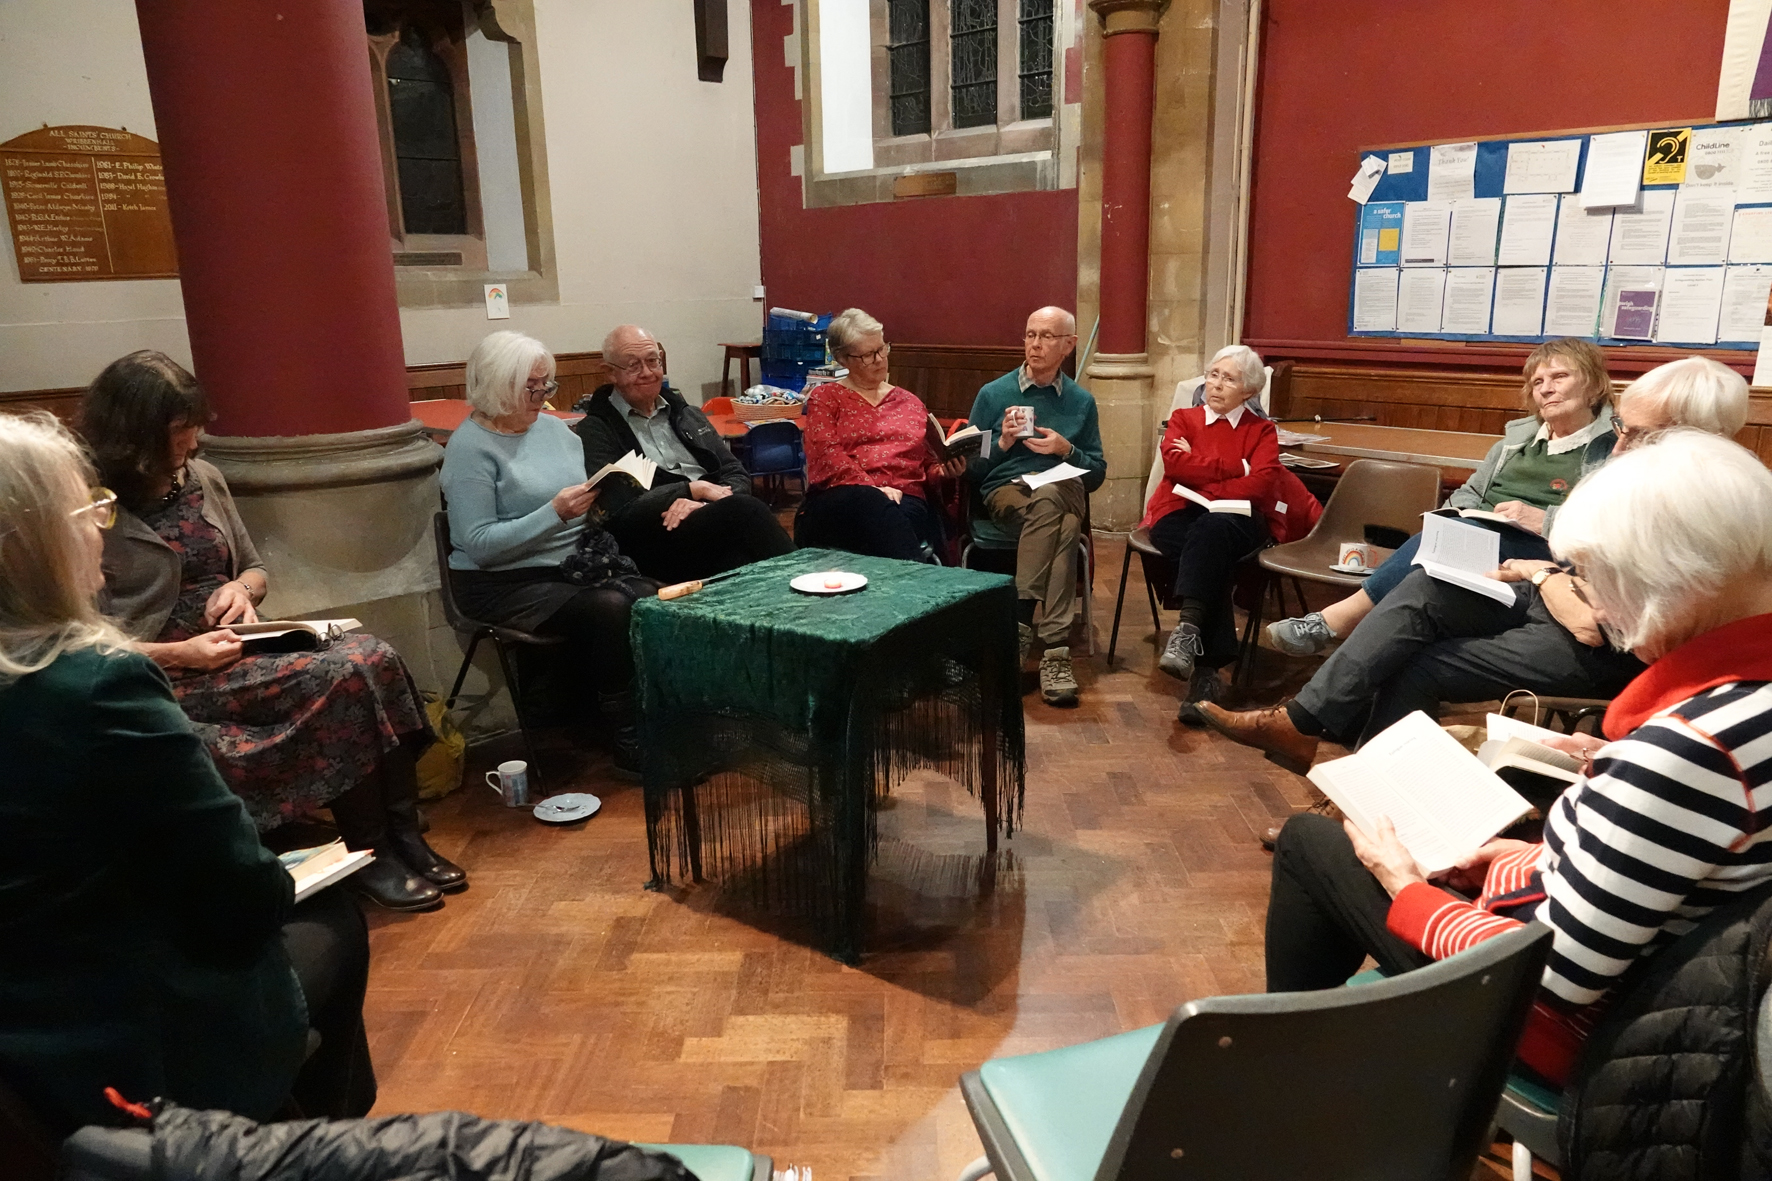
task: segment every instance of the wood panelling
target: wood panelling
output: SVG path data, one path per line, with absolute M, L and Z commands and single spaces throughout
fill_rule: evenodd
M 1524 415 L 1521 380 L 1516 373 L 1471 371 L 1455 369 L 1407 369 L 1280 360 L 1274 363 L 1272 403 L 1277 417 L 1348 417 L 1371 414 L 1380 425 L 1499 434 L 1507 421 Z M 1772 466 L 1772 390 L 1757 389 L 1750 392 L 1749 422 L 1736 439 Z M 1627 383 L 1614 380 L 1615 390 Z
M 611 380 L 611 370 L 603 360 L 601 352 L 555 353 L 556 377 L 559 388 L 548 404 L 557 409 L 570 409 L 572 405 Z M 407 369 L 407 381 L 410 400 L 465 399 L 465 361 L 460 363 L 414 366 Z
M 71 422 L 76 413 L 85 387 L 7 392 L 0 392 L 0 413 L 21 413 L 46 408 L 62 420 Z
M 937 417 L 947 419 L 968 417 L 979 389 L 985 384 L 1017 368 L 1023 361 L 1023 349 L 1018 346 L 973 346 L 906 344 L 893 343 L 888 377 L 892 382 L 917 394 Z M 1075 376 L 1075 354 L 1065 361 L 1064 372 Z

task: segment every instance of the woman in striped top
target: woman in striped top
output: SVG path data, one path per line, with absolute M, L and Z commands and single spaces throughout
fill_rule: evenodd
M 1519 1049 L 1521 1062 L 1560 1086 L 1611 987 L 1633 962 L 1693 928 L 1711 909 L 1772 877 L 1772 475 L 1749 451 L 1716 437 L 1685 429 L 1610 463 L 1573 492 L 1553 528 L 1551 548 L 1588 578 L 1604 627 L 1652 666 L 1611 703 L 1603 725 L 1607 741 L 1570 739 L 1564 747 L 1589 758 L 1587 774 L 1552 806 L 1542 844 L 1497 840 L 1470 854 L 1438 884 L 1429 882 L 1384 820 L 1371 835 L 1312 814 L 1291 819 L 1277 842 L 1267 930 L 1267 976 L 1271 992 L 1339 986 L 1369 953 L 1391 973 L 1423 965 L 1536 918 L 1556 933 L 1537 1003 Z

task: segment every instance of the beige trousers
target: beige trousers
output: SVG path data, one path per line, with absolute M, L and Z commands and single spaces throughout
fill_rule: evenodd
M 1016 582 L 1019 598 L 1038 600 L 1042 605 L 1036 631 L 1041 642 L 1049 646 L 1068 644 L 1074 611 L 1077 579 L 1076 553 L 1081 537 L 1088 496 L 1080 480 L 1072 478 L 1031 490 L 1021 481 L 1012 481 L 993 490 L 985 500 L 993 524 L 1018 535 Z

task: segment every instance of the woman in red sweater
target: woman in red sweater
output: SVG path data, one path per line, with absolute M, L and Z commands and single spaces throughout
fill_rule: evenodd
M 940 518 L 926 499 L 925 481 L 943 470 L 929 452 L 926 436 L 928 409 L 914 393 L 891 384 L 888 378 L 889 346 L 884 342 L 882 325 L 862 310 L 851 308 L 834 317 L 826 333 L 832 356 L 849 371 L 846 377 L 819 385 L 809 392 L 803 425 L 809 488 L 795 523 L 795 540 L 800 546 L 834 548 L 869 555 L 932 563 L 943 545 Z
M 1219 694 L 1218 668 L 1236 659 L 1237 643 L 1231 601 L 1233 572 L 1237 562 L 1272 536 L 1283 534 L 1286 507 L 1278 504 L 1277 489 L 1281 474 L 1276 427 L 1247 404 L 1265 383 L 1262 359 L 1248 347 L 1234 344 L 1216 353 L 1205 375 L 1204 405 L 1174 411 L 1159 447 L 1165 477 L 1151 498 L 1141 525 L 1149 529 L 1152 541 L 1165 556 L 1179 561 L 1174 593 L 1181 601 L 1180 619 L 1159 660 L 1161 670 L 1185 682 L 1193 678 L 1198 664 L 1203 670 L 1188 700 L 1212 700 Z M 1209 510 L 1182 493 L 1182 488 L 1208 501 L 1248 501 L 1243 511 Z

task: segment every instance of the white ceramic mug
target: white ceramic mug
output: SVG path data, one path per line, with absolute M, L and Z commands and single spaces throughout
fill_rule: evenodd
M 1035 422 L 1036 418 L 1035 409 L 1031 406 L 1012 406 L 1018 426 L 1014 437 L 1021 438 L 1029 438 L 1034 437 L 1036 433 Z
M 496 771 L 486 773 L 486 781 L 502 798 L 506 807 L 525 807 L 531 803 L 530 798 L 526 761 L 512 760 L 499 764 Z
M 1377 563 L 1376 547 L 1368 543 L 1344 542 L 1339 545 L 1339 564 L 1344 568 L 1360 570 L 1374 568 Z

